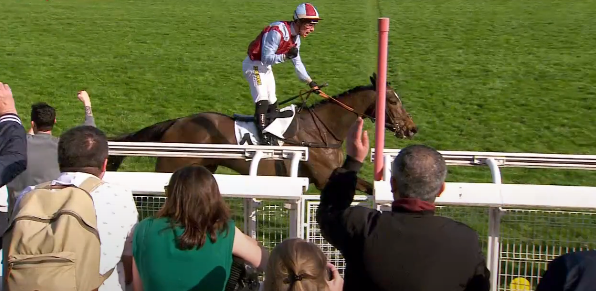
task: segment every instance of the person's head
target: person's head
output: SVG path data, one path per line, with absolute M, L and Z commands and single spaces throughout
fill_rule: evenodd
M 179 169 L 172 174 L 165 192 L 166 200 L 164 206 L 154 215 L 158 218 L 168 218 L 172 227 L 181 227 L 185 230 L 177 240 L 178 248 L 184 250 L 202 247 L 208 237 L 214 244 L 217 240 L 217 236 L 224 231 L 228 232 L 228 222 L 231 217 L 229 208 L 221 196 L 217 182 L 215 178 L 211 172 L 203 166 L 195 165 L 191 165 Z
M 41 132 L 48 132 L 52 130 L 54 125 L 56 122 L 56 112 L 54 108 L 44 102 L 40 102 L 32 105 L 31 108 L 31 126 L 33 129 L 34 133 Z
M 84 172 L 103 178 L 106 168 L 109 151 L 107 138 L 102 131 L 95 127 L 86 125 L 73 127 L 61 134 L 58 146 L 58 163 L 61 172 Z
M 298 33 L 301 37 L 305 37 L 314 31 L 316 25 L 321 19 L 317 10 L 312 4 L 308 3 L 301 3 L 296 9 L 293 17 L 296 29 Z
M 327 282 L 329 278 L 328 276 L 327 258 L 317 245 L 299 238 L 293 238 L 285 240 L 274 248 L 270 255 L 265 274 L 264 291 L 322 291 L 329 290 Z
M 447 169 L 446 164 L 441 154 L 433 148 L 423 145 L 411 145 L 402 149 L 392 163 L 392 171 L 391 184 L 394 195 L 394 199 L 403 198 L 415 198 L 429 202 L 434 202 L 436 197 L 438 197 L 444 190 L 447 173 Z

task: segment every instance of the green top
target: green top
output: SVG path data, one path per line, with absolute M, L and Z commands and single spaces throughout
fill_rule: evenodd
M 161 291 L 165 290 L 172 291 L 182 290 L 187 291 L 223 291 L 230 275 L 232 260 L 232 250 L 235 232 L 235 224 L 233 220 L 228 221 L 228 234 L 224 231 L 218 234 L 215 244 L 207 237 L 203 246 L 197 250 L 181 250 L 176 247 L 174 234 L 167 218 L 150 218 L 143 219 L 136 227 L 133 239 L 133 256 L 145 291 Z M 183 228 L 177 226 L 176 231 L 177 238 L 183 233 Z

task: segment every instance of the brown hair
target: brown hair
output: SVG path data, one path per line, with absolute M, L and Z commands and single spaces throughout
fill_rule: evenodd
M 177 170 L 172 175 L 170 179 L 169 184 L 166 188 L 166 201 L 164 205 L 155 215 L 156 218 L 169 218 L 171 227 L 173 230 L 177 225 L 185 229 L 181 236 L 177 238 L 177 245 L 179 249 L 184 250 L 203 247 L 208 235 L 213 243 L 216 243 L 218 231 L 228 231 L 228 221 L 231 216 L 229 208 L 221 195 L 215 178 L 211 172 L 202 166 L 190 165 Z
M 317 245 L 299 238 L 293 238 L 285 240 L 274 248 L 271 253 L 265 274 L 264 291 L 324 291 L 329 290 L 327 283 L 327 258 Z

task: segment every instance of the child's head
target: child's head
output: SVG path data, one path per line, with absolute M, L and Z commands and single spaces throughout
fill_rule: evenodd
M 265 275 L 264 291 L 324 291 L 328 290 L 327 280 L 329 279 L 327 261 L 326 257 L 317 245 L 299 238 L 294 238 L 285 240 L 276 246 L 271 253 Z

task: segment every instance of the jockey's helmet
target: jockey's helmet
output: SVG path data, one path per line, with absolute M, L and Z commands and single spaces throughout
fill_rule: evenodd
M 319 14 L 316 8 L 310 3 L 302 3 L 297 6 L 293 16 L 294 20 L 308 20 L 312 23 L 318 23 L 319 20 L 323 20 L 319 17 Z

